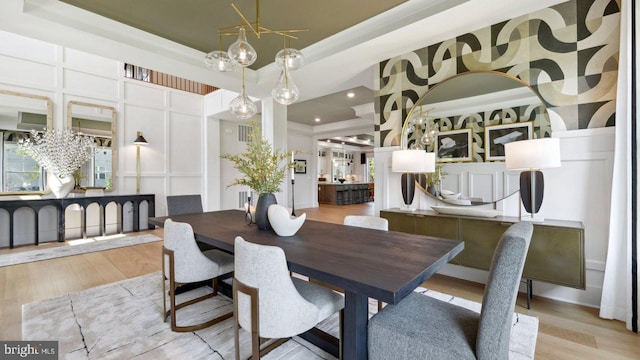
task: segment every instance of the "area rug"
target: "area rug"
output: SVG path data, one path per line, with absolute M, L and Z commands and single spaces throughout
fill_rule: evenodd
M 0 255 L 0 267 L 50 259 L 75 255 L 106 250 L 158 241 L 163 240 L 159 237 L 151 234 L 145 234 L 141 235 L 117 237 L 109 236 L 107 240 L 99 240 L 73 245 L 53 247 Z
M 232 318 L 205 329 L 186 333 L 171 332 L 169 323 L 162 322 L 162 277 L 159 272 L 45 300 L 22 305 L 22 328 L 23 340 L 41 341 L 54 340 L 59 342 L 60 359 L 234 359 L 234 339 Z M 510 347 L 510 359 L 532 359 L 534 354 L 538 328 L 538 318 L 514 313 Z M 263 359 L 335 359 L 334 357 L 299 337 L 295 337 L 267 355 Z M 178 312 L 179 325 L 193 324 L 192 319 L 207 319 L 232 310 L 232 300 L 220 295 Z M 479 311 L 480 304 L 419 287 L 417 292 Z M 338 319 L 335 315 L 322 323 L 319 327 L 335 336 L 338 331 Z M 179 302 L 212 291 L 207 286 L 179 295 Z M 250 333 L 241 331 L 242 358 L 248 357 L 250 349 Z M 377 302 L 370 301 L 370 316 L 377 310 Z

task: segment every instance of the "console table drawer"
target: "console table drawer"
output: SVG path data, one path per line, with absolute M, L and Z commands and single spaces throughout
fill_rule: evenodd
M 576 229 L 569 229 L 536 225 L 534 231 L 523 273 L 523 277 L 576 288 L 585 289 L 584 236 L 584 232 Z

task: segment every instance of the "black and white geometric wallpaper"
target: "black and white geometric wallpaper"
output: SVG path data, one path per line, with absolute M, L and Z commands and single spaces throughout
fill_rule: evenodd
M 616 91 L 619 48 L 620 0 L 571 0 L 566 2 L 484 28 L 383 61 L 378 66 L 374 86 L 376 146 L 398 146 L 403 122 L 414 103 L 433 86 L 455 75 L 473 71 L 494 71 L 510 75 L 527 83 L 541 98 L 545 107 L 559 114 L 567 130 L 615 126 Z M 475 141 L 481 137 L 484 125 L 495 125 L 489 111 L 483 114 L 475 114 L 477 121 L 465 123 L 465 127 L 473 128 Z M 549 136 L 550 127 L 543 124 L 535 130 L 537 136 Z M 473 145 L 478 152 L 483 152 L 482 143 Z M 474 161 L 483 161 L 481 154 L 476 154 Z

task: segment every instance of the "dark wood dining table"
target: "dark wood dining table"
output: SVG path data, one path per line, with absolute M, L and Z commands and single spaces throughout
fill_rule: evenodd
M 294 236 L 280 237 L 272 230 L 259 230 L 255 224 L 250 226 L 245 223 L 245 212 L 238 210 L 224 210 L 197 214 L 172 216 L 172 220 L 191 224 L 197 241 L 234 253 L 234 238 L 240 236 L 252 243 L 277 246 L 284 250 L 290 271 L 324 282 L 344 290 L 345 300 L 343 351 L 343 359 L 367 359 L 368 297 L 392 304 L 397 303 L 432 275 L 442 266 L 463 250 L 465 244 L 461 241 L 389 231 L 383 231 L 308 220 Z M 149 224 L 163 226 L 167 217 L 149 218 Z

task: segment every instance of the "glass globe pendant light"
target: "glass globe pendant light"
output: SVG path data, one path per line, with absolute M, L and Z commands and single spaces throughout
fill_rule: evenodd
M 434 118 L 428 115 L 429 110 L 424 116 L 422 113 L 422 105 L 420 108 L 420 115 L 419 117 L 424 128 L 423 134 L 420 140 L 421 144 L 425 146 L 430 146 L 432 149 L 435 144 L 439 131 L 434 121 Z
M 231 60 L 227 52 L 218 50 L 208 53 L 205 57 L 205 62 L 206 66 L 218 72 L 224 72 L 231 71 L 235 70 L 235 62 Z
M 257 53 L 253 47 L 249 44 L 246 38 L 246 33 L 244 27 L 240 27 L 238 33 L 238 39 L 229 47 L 228 51 L 228 55 L 230 58 L 241 66 L 244 67 L 252 65 L 257 59 Z
M 286 63 L 287 68 L 290 70 L 295 70 L 301 68 L 304 62 L 304 56 L 299 50 L 291 48 L 285 48 L 276 53 L 275 61 L 277 65 L 284 69 Z
M 257 107 L 253 101 L 246 95 L 244 79 L 244 67 L 242 67 L 242 90 L 240 94 L 230 102 L 230 110 L 233 115 L 237 118 L 243 120 L 248 119 L 254 116 L 257 112 Z
M 285 67 L 281 73 L 278 81 L 276 85 L 272 90 L 272 97 L 279 103 L 284 105 L 288 105 L 293 103 L 298 100 L 299 94 L 299 90 L 295 84 L 290 76 L 289 72 L 286 67 Z
M 230 109 L 233 115 L 237 118 L 243 120 L 248 119 L 254 116 L 257 112 L 257 108 L 254 102 L 244 93 L 243 93 L 231 101 L 230 105 Z
M 299 90 L 293 81 L 290 75 L 290 69 L 301 67 L 303 60 L 302 54 L 297 50 L 284 47 L 276 56 L 275 60 L 283 69 L 275 86 L 272 90 L 272 98 L 280 104 L 287 105 L 294 103 L 299 98 Z M 289 55 L 293 55 L 295 58 L 292 62 Z M 286 42 L 286 37 L 282 39 Z

